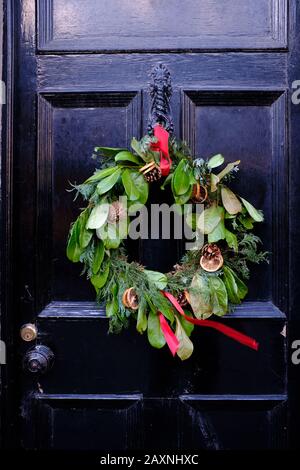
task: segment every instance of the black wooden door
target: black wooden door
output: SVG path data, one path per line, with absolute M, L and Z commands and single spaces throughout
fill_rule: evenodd
M 232 449 L 285 447 L 287 428 L 286 338 L 283 331 L 289 303 L 288 187 L 289 163 L 294 158 L 297 142 L 290 131 L 297 111 L 290 112 L 290 93 L 292 76 L 299 65 L 294 47 L 297 30 L 296 15 L 297 2 L 284 0 L 175 0 L 171 1 L 133 0 L 21 0 L 7 3 L 14 52 L 13 199 L 13 311 L 16 328 L 27 322 L 37 323 L 38 343 L 49 346 L 55 355 L 54 365 L 46 375 L 39 377 L 18 370 L 18 380 L 22 387 L 21 443 L 24 448 L 121 450 L 144 449 Z M 242 193 L 265 212 L 265 221 L 259 233 L 271 255 L 269 266 L 254 267 L 247 301 L 223 321 L 257 339 L 261 346 L 257 353 L 215 333 L 197 329 L 194 356 L 184 363 L 174 360 L 167 350 L 155 351 L 132 328 L 118 336 L 107 335 L 107 321 L 103 311 L 93 303 L 94 294 L 77 267 L 65 258 L 65 245 L 70 222 L 76 217 L 78 206 L 72 202 L 73 194 L 66 191 L 69 182 L 82 182 L 94 168 L 94 161 L 90 158 L 95 145 L 128 147 L 131 136 L 141 137 L 146 130 L 149 105 L 147 86 L 149 69 L 161 61 L 170 69 L 173 81 L 172 109 L 177 137 L 187 140 L 196 154 L 207 157 L 220 152 L 233 161 L 241 158 Z M 177 260 L 173 248 L 161 250 L 157 242 L 137 255 L 146 265 L 163 269 Z M 20 359 L 33 344 L 23 343 L 19 337 Z M 288 14 L 290 18 L 290 38 L 288 34 Z

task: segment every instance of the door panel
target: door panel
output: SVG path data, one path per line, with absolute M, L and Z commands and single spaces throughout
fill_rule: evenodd
M 103 1 L 87 0 L 80 2 L 76 0 L 39 0 L 38 33 L 39 47 L 40 51 L 64 51 L 68 52 L 77 51 L 133 50 L 192 49 L 243 49 L 285 48 L 286 41 L 287 0 L 226 0 L 221 2 L 217 0 L 177 0 L 170 2 L 161 2 L 157 0 L 141 0 L 135 3 L 128 0 Z
M 18 326 L 29 321 L 38 323 L 38 343 L 49 345 L 56 355 L 53 368 L 47 375 L 38 378 L 22 375 L 23 395 L 23 444 L 25 448 L 96 449 L 174 449 L 265 448 L 285 446 L 287 384 L 285 324 L 288 300 L 288 258 L 285 254 L 288 225 L 286 203 L 288 179 L 289 108 L 287 97 L 287 4 L 285 0 L 243 1 L 225 0 L 221 3 L 214 0 L 160 3 L 143 0 L 136 12 L 127 7 L 135 2 L 108 2 L 69 0 L 37 1 L 38 13 L 32 0 L 22 0 L 15 6 L 16 50 L 16 73 L 14 201 L 19 210 L 15 220 L 15 246 L 14 303 Z M 82 182 L 97 165 L 90 157 L 95 145 L 128 146 L 131 136 L 140 137 L 146 131 L 149 102 L 147 91 L 148 72 L 159 62 L 165 63 L 172 75 L 174 91 L 171 103 L 177 137 L 187 139 L 196 154 L 206 157 L 222 151 L 229 160 L 242 159 L 243 185 L 237 182 L 236 189 L 266 211 L 266 221 L 259 234 L 272 257 L 269 266 L 254 267 L 248 300 L 222 321 L 256 338 L 261 346 L 258 354 L 214 332 L 199 328 L 195 333 L 195 354 L 183 364 L 172 358 L 167 350 L 155 351 L 132 327 L 118 336 L 108 335 L 104 309 L 93 303 L 93 291 L 76 266 L 67 261 L 64 251 L 68 229 L 82 204 L 80 200 L 73 202 L 74 194 L 66 191 L 70 182 Z M 154 241 L 152 245 L 135 245 L 135 255 L 146 264 L 155 262 L 158 269 L 177 262 L 177 250 Z M 180 10 L 182 23 L 176 22 Z

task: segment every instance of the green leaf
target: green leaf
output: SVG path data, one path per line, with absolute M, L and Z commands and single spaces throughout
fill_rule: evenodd
M 217 176 L 219 179 L 220 182 L 222 178 L 233 170 L 240 162 L 240 160 L 237 160 L 237 161 L 227 164 L 226 166 Z
M 166 343 L 166 341 L 163 334 L 161 330 L 159 318 L 156 312 L 153 312 L 151 309 L 148 316 L 148 327 L 147 331 L 149 343 L 155 348 L 161 349 Z
M 101 265 L 103 261 L 105 252 L 104 249 L 104 245 L 102 240 L 99 240 L 96 245 L 94 255 L 92 267 L 92 270 L 93 274 L 97 274 L 100 269 Z
M 79 217 L 79 244 L 82 249 L 86 248 L 90 242 L 91 239 L 93 235 L 93 233 L 91 230 L 87 229 L 87 222 L 89 218 L 90 212 L 91 211 L 87 209 L 83 211 Z
M 240 298 L 238 294 L 238 288 L 234 277 L 230 269 L 229 269 L 225 266 L 223 266 L 223 280 L 227 291 L 228 297 L 230 302 L 234 304 L 239 304 L 240 302 Z
M 187 193 L 183 194 L 184 195 L 176 196 L 174 197 L 175 203 L 176 204 L 181 206 L 183 205 L 191 199 L 191 197 L 193 189 L 192 185 L 191 185 L 188 190 Z
M 113 173 L 100 181 L 97 186 L 97 191 L 99 195 L 101 195 L 109 191 L 117 182 L 121 174 L 122 170 L 121 168 L 115 167 L 114 169 L 114 173 Z
M 79 225 L 78 218 L 74 223 L 70 230 L 69 237 L 67 245 L 67 256 L 70 261 L 75 262 L 79 262 L 82 251 L 80 247 L 79 240 Z
M 100 290 L 106 284 L 109 273 L 110 268 L 110 264 L 108 263 L 103 271 L 91 277 L 91 282 L 95 288 L 98 293 L 99 288 Z
M 243 215 L 238 218 L 238 219 L 244 227 L 248 230 L 252 230 L 254 227 L 253 223 L 253 219 L 250 217 L 246 217 Z
M 221 191 L 221 195 L 223 204 L 227 212 L 232 215 L 237 214 L 237 213 L 242 211 L 242 206 L 239 200 L 235 194 L 228 188 L 226 186 L 222 186 Z
M 188 336 L 190 337 L 192 332 L 193 332 L 194 328 L 195 325 L 192 323 L 187 321 L 183 316 L 180 316 L 178 317 L 183 328 Z M 192 318 L 193 316 L 191 312 L 187 310 L 184 311 L 184 312 L 186 316 L 187 316 Z
M 228 306 L 228 297 L 226 288 L 224 283 L 220 277 L 212 275 L 208 277 L 208 281 L 210 289 L 211 295 L 211 299 L 213 314 L 220 316 L 224 316 L 227 312 Z
M 223 164 L 224 162 L 224 158 L 221 154 L 217 154 L 209 159 L 207 163 L 208 167 L 212 169 L 217 167 Z
M 95 170 L 97 171 L 82 184 L 87 184 L 94 183 L 101 180 L 114 173 L 114 172 L 116 168 L 114 167 L 111 167 L 100 170 Z
M 253 205 L 248 202 L 248 201 L 241 197 L 243 204 L 247 211 L 254 221 L 258 222 L 262 222 L 264 219 L 263 214 L 262 212 L 257 210 Z
M 127 237 L 128 231 L 129 226 L 127 217 L 116 223 L 109 223 L 102 227 L 96 231 L 97 237 L 104 241 L 105 248 L 110 249 L 114 249 L 118 248 L 123 239 Z
M 98 229 L 104 225 L 107 219 L 109 211 L 109 204 L 108 204 L 105 199 L 104 201 L 94 207 L 91 212 L 86 226 L 89 229 Z
M 118 285 L 116 284 L 114 284 L 111 289 L 111 295 L 110 299 L 106 304 L 106 316 L 109 318 L 118 315 L 119 310 L 118 297 Z
M 230 269 L 235 279 L 236 285 L 237 285 L 239 298 L 242 300 L 244 299 L 248 292 L 248 288 L 245 283 L 241 280 L 233 270 L 227 267 L 227 269 Z
M 180 321 L 179 320 L 176 315 L 176 329 L 175 334 L 177 338 L 179 341 L 179 347 L 177 351 L 177 355 L 179 356 L 181 360 L 185 360 L 189 358 L 193 352 L 194 349 L 192 341 L 189 338 L 182 326 Z
M 238 243 L 237 236 L 233 233 L 227 229 L 225 229 L 225 238 L 228 245 L 231 248 L 236 252 L 238 251 Z
M 118 162 L 129 162 L 139 164 L 141 164 L 141 161 L 139 157 L 135 155 L 128 151 L 122 151 L 115 156 L 115 161 Z
M 173 193 L 174 191 L 174 196 L 179 196 L 183 195 L 187 193 L 190 187 L 190 174 L 192 170 L 191 170 L 186 159 L 182 159 L 179 163 L 173 175 L 172 183 Z
M 226 231 L 223 218 L 222 218 L 216 227 L 215 227 L 213 231 L 208 234 L 208 243 L 214 243 L 220 240 L 225 238 L 226 234 Z
M 147 162 L 151 160 L 152 159 L 151 155 L 150 157 L 147 157 L 147 156 L 143 150 L 142 150 L 139 142 L 134 138 L 131 141 L 131 146 L 133 150 L 137 153 L 137 155 L 143 159 L 143 161 Z
M 136 328 L 139 333 L 142 334 L 147 330 L 148 319 L 147 318 L 147 304 L 145 300 L 143 299 L 142 298 L 139 304 L 137 320 Z
M 108 157 L 113 157 L 122 151 L 126 151 L 127 149 L 118 148 L 104 147 L 95 147 L 94 151 L 101 154 L 102 155 Z
M 217 186 L 220 180 L 219 180 L 218 176 L 214 175 L 216 174 L 211 173 L 210 177 L 211 181 L 211 192 L 215 192 L 217 190 Z
M 151 283 L 152 282 L 158 289 L 162 290 L 166 287 L 167 283 L 167 276 L 159 272 L 145 269 L 144 272 Z
M 165 179 L 163 183 L 160 188 L 161 190 L 165 190 L 165 187 L 169 184 L 171 183 L 173 175 L 173 173 L 169 173 L 169 174 Z
M 219 206 L 213 206 L 209 208 L 204 210 L 200 215 L 198 221 L 198 225 L 197 225 L 199 229 L 202 233 L 207 234 L 211 233 L 217 226 L 221 220 L 223 216 L 224 212 L 223 208 Z
M 205 319 L 212 315 L 212 308 L 210 298 L 210 289 L 207 278 L 206 276 L 202 276 L 200 273 L 196 273 L 193 278 L 191 285 L 188 291 L 190 296 L 190 301 L 192 309 L 196 318 L 201 319 Z
M 147 202 L 149 190 L 149 186 L 145 179 L 143 175 L 136 170 L 126 169 L 123 173 L 122 178 L 122 182 L 124 186 L 127 196 L 130 201 L 138 201 L 144 204 Z

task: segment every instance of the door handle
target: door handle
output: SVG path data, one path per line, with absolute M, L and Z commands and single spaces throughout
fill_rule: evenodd
M 43 374 L 49 371 L 53 365 L 54 359 L 54 354 L 51 349 L 47 346 L 41 345 L 37 345 L 27 351 L 24 357 L 23 362 L 23 369 L 29 372 L 34 373 L 38 373 Z

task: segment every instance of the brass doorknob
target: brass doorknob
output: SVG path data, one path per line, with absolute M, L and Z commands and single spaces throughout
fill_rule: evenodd
M 25 354 L 23 362 L 23 368 L 29 372 L 34 373 L 38 373 L 43 374 L 47 372 L 52 366 L 54 361 L 54 354 L 50 348 L 46 346 L 42 345 L 37 345 L 32 348 Z
M 37 337 L 37 329 L 35 325 L 31 323 L 27 323 L 22 326 L 20 330 L 20 335 L 23 341 L 29 342 L 35 340 Z

